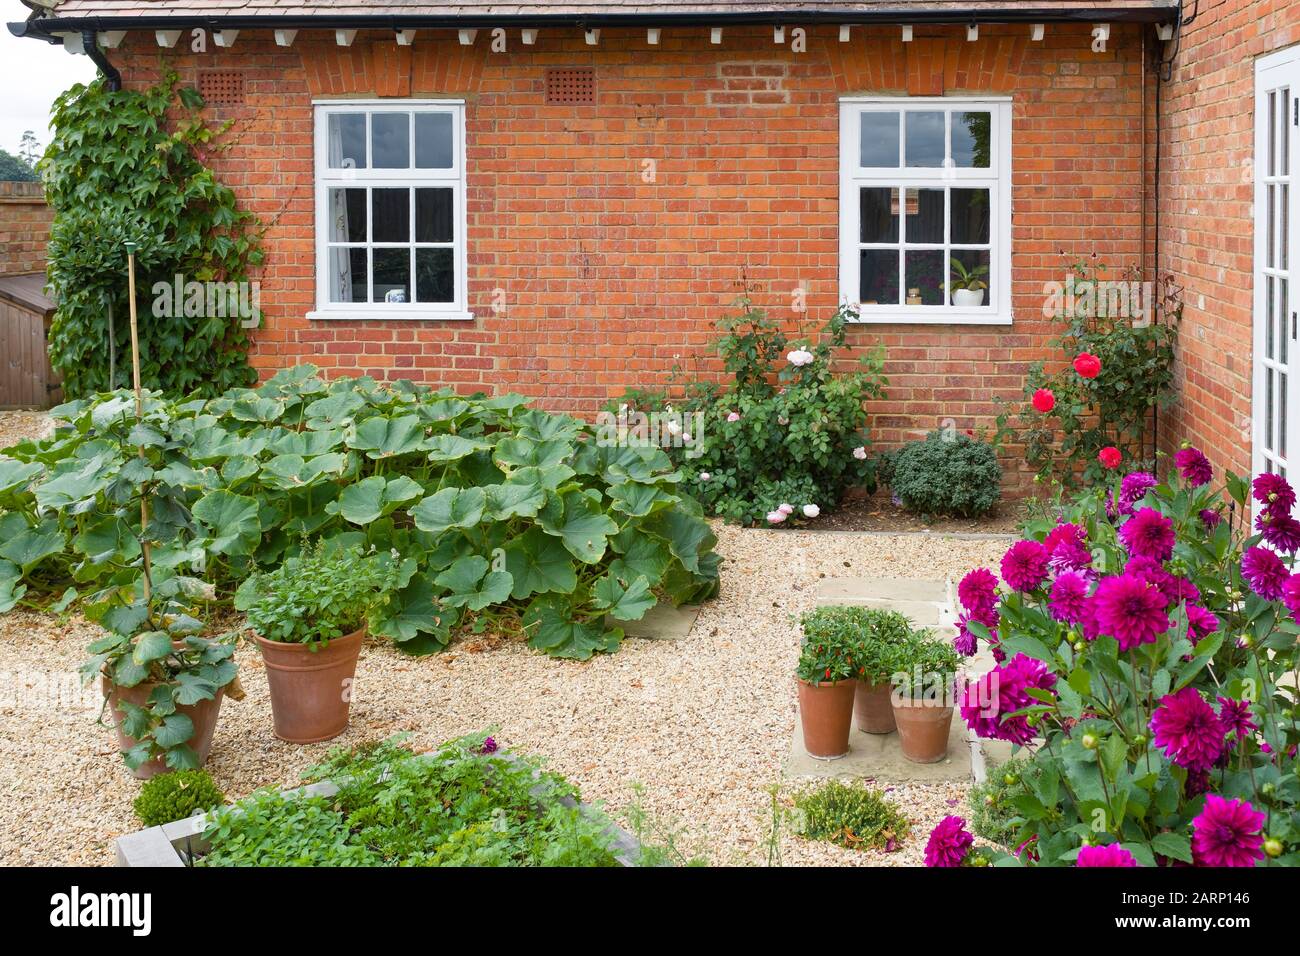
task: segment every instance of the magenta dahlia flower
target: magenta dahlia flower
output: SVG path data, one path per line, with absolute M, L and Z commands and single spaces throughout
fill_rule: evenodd
M 1023 745 L 1034 739 L 1036 732 L 1028 723 L 1025 716 L 1005 717 L 1017 711 L 1040 702 L 1026 691 L 1031 687 L 1051 691 L 1057 679 L 1044 663 L 1018 652 L 1014 657 L 967 685 L 961 707 L 961 714 L 967 725 L 983 738 L 1004 740 Z
M 1043 543 L 1050 553 L 1055 552 L 1056 548 L 1063 544 L 1069 544 L 1077 546 L 1085 546 L 1087 537 L 1086 529 L 1079 525 L 1068 522 L 1060 522 L 1048 534 Z
M 952 646 L 957 653 L 963 657 L 972 657 L 978 652 L 978 638 L 967 629 L 966 624 L 969 619 L 969 615 L 961 614 L 958 620 L 958 633 L 953 637 Z
M 996 577 L 990 570 L 981 567 L 972 570 L 965 575 L 958 585 L 958 596 L 961 603 L 967 610 L 975 614 L 990 612 L 997 606 L 996 586 L 998 582 Z
M 1073 624 L 1081 621 L 1085 612 L 1088 588 L 1088 582 L 1082 574 L 1069 570 L 1058 575 L 1051 588 L 1049 599 L 1049 612 L 1055 620 Z
M 480 753 L 486 755 L 495 753 L 499 749 L 496 740 L 491 736 L 485 737 L 485 739 L 480 748 Z
M 1210 482 L 1213 477 L 1213 468 L 1206 456 L 1198 449 L 1194 447 L 1186 447 L 1179 450 L 1174 457 L 1174 462 L 1184 480 L 1195 487 L 1200 487 Z
M 1192 851 L 1196 866 L 1219 867 L 1252 867 L 1265 856 L 1262 850 L 1264 839 L 1262 828 L 1266 821 L 1266 814 L 1256 810 L 1246 800 L 1226 799 L 1214 794 L 1207 794 L 1202 812 L 1193 820 Z
M 1216 615 L 1198 605 L 1189 603 L 1185 606 L 1188 619 L 1188 630 L 1187 635 L 1194 645 L 1198 643 L 1210 634 L 1218 630 L 1220 622 Z
M 1179 691 L 1162 697 L 1150 720 L 1154 744 L 1175 764 L 1193 770 L 1205 770 L 1212 766 L 1224 750 L 1225 731 L 1218 715 L 1194 687 L 1186 687 Z
M 1121 514 L 1127 515 L 1133 513 L 1133 506 L 1159 483 L 1154 475 L 1144 472 L 1132 472 L 1124 477 L 1121 482 L 1117 511 Z
M 1095 626 L 1100 634 L 1107 634 L 1118 640 L 1121 650 L 1127 651 L 1142 644 L 1151 643 L 1170 628 L 1171 623 L 1166 613 L 1167 600 L 1159 589 L 1140 577 L 1127 573 L 1102 579 L 1093 596 Z
M 1300 622 L 1300 574 L 1291 574 L 1283 585 L 1281 599 L 1291 614 L 1293 619 Z
M 1267 600 L 1274 601 L 1281 600 L 1286 583 L 1290 575 L 1286 566 L 1280 557 L 1272 550 L 1257 545 L 1244 550 L 1241 562 L 1241 573 L 1253 591 Z
M 1158 561 L 1168 560 L 1172 555 L 1175 542 L 1175 535 L 1172 522 L 1169 518 L 1152 508 L 1146 507 L 1138 510 L 1119 528 L 1118 535 L 1131 555 L 1150 557 Z
M 1284 477 L 1273 473 L 1267 473 L 1256 476 L 1251 487 L 1254 499 L 1276 514 L 1289 512 L 1296 502 L 1296 493 Z
M 1300 549 L 1300 521 L 1288 513 L 1273 513 L 1265 508 L 1256 519 L 1255 528 L 1267 543 L 1282 552 L 1292 553 Z
M 1048 552 L 1043 544 L 1032 540 L 1021 540 L 1012 545 L 1003 558 L 1000 566 L 1003 579 L 1013 588 L 1018 591 L 1032 591 L 1042 584 L 1048 573 Z
M 965 822 L 963 818 L 950 815 L 941 820 L 932 830 L 924 852 L 924 862 L 927 867 L 960 867 L 964 861 L 973 842 L 973 836 L 965 830 Z
M 1216 509 L 1203 509 L 1198 514 L 1201 521 L 1207 530 L 1212 530 L 1220 524 L 1222 519 L 1222 515 L 1220 511 Z
M 1219 717 L 1220 723 L 1225 733 L 1236 733 L 1234 745 L 1238 745 L 1253 734 L 1259 727 L 1254 721 L 1250 702 L 1245 700 L 1236 700 L 1220 696 L 1216 698 L 1219 705 Z
M 1079 851 L 1075 865 L 1079 867 L 1137 867 L 1138 865 L 1131 853 L 1118 844 L 1110 844 L 1103 846 L 1084 845 Z

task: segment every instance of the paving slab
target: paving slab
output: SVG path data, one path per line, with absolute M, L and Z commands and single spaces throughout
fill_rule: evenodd
M 929 580 L 858 577 L 822 578 L 818 583 L 816 595 L 819 604 L 857 604 L 863 601 L 883 601 L 909 603 L 925 603 L 946 604 L 949 598 L 947 581 L 941 580 Z
M 683 605 L 675 608 L 670 604 L 660 603 L 647 612 L 643 618 L 637 621 L 625 622 L 613 621 L 609 622 L 623 627 L 626 637 L 657 640 L 676 640 L 687 636 L 699 614 L 701 609 L 700 605 Z
M 791 777 L 811 777 L 827 779 L 839 777 L 872 778 L 892 783 L 921 782 L 970 781 L 972 777 L 971 749 L 965 725 L 958 714 L 954 713 L 947 758 L 934 764 L 915 763 L 903 756 L 897 732 L 886 735 L 867 734 L 854 728 L 851 732 L 849 753 L 838 759 L 828 761 L 810 757 L 804 749 L 801 722 L 796 718 L 791 748 L 785 763 L 785 774 Z

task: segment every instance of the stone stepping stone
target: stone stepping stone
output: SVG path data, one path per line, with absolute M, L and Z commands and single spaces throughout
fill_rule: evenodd
M 639 621 L 623 622 L 610 620 L 609 624 L 622 626 L 626 637 L 656 640 L 677 640 L 687 636 L 701 611 L 700 605 L 683 605 L 675 608 L 670 604 L 661 603 L 653 607 Z
M 972 779 L 972 750 L 967 737 L 967 727 L 955 711 L 949 738 L 949 753 L 944 760 L 931 764 L 914 763 L 903 756 L 897 732 L 885 735 L 869 734 L 855 728 L 851 731 L 849 752 L 843 757 L 833 760 L 823 760 L 809 756 L 804 749 L 801 722 L 796 718 L 792 744 L 784 768 L 787 776 L 828 779 L 838 777 L 875 778 L 886 783 L 968 781 Z

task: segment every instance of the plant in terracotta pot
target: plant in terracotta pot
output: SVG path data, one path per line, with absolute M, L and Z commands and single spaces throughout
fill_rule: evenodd
M 835 759 L 847 753 L 855 690 L 857 685 L 854 655 L 860 642 L 859 631 L 838 622 L 837 608 L 825 607 L 804 614 L 801 621 L 805 633 L 797 670 L 798 701 L 805 749 L 810 756 L 820 759 Z
M 391 554 L 364 554 L 356 547 L 317 545 L 303 547 L 300 553 L 272 571 L 248 578 L 236 593 L 235 608 L 244 611 L 266 666 L 276 736 L 291 743 L 311 743 L 341 735 L 348 725 L 352 685 L 362 642 L 371 619 L 385 604 L 400 582 L 399 562 Z
M 88 646 L 89 659 L 82 665 L 82 677 L 88 681 L 100 677 L 105 698 L 104 712 L 114 728 L 125 763 L 140 780 L 166 771 L 199 768 L 206 760 L 211 749 L 218 713 L 224 696 L 243 697 L 237 683 L 237 668 L 233 659 L 235 634 L 216 638 L 201 636 L 205 626 L 175 601 L 152 601 L 112 607 L 99 620 L 108 633 Z
M 949 643 L 935 639 L 926 631 L 916 631 L 912 636 L 902 657 L 904 665 L 893 677 L 894 690 L 891 699 L 902 751 L 907 759 L 920 763 L 935 763 L 946 757 L 954 705 L 954 682 L 962 661 Z
M 891 698 L 891 677 L 907 665 L 907 655 L 913 639 L 913 629 L 908 619 L 900 612 L 874 608 L 845 608 L 851 620 L 858 622 L 860 629 L 859 647 L 855 656 L 857 683 L 854 709 L 856 726 L 861 731 L 873 734 L 888 734 L 894 732 L 896 727 Z

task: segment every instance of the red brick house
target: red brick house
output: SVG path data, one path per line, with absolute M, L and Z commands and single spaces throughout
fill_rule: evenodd
M 218 172 L 270 226 L 254 364 L 267 371 L 306 359 L 332 370 L 533 394 L 550 408 L 588 414 L 627 385 L 658 384 L 674 363 L 706 369 L 713 323 L 742 287 L 792 327 L 812 328 L 844 300 L 863 303 L 854 346 L 886 346 L 890 393 L 876 410 L 876 436 L 887 444 L 955 419 L 964 428 L 990 424 L 998 395 L 1014 397 L 1054 329 L 1043 317 L 1044 284 L 1064 279 L 1060 252 L 1174 275 L 1187 287 L 1179 375 L 1182 403 L 1158 423 L 1161 446 L 1191 437 L 1237 470 L 1285 463 L 1286 431 L 1300 421 L 1298 389 L 1285 387 L 1294 332 L 1296 196 L 1288 182 L 1300 73 L 1300 0 L 1194 2 L 1185 10 L 1174 0 L 876 0 L 767 3 L 698 0 L 423 4 L 353 0 L 27 0 L 33 18 L 11 30 L 90 52 L 128 87 L 154 82 L 164 64 L 201 89 L 217 115 L 236 119 L 240 139 Z M 958 302 L 942 288 L 950 258 L 987 271 L 988 289 L 979 301 Z

